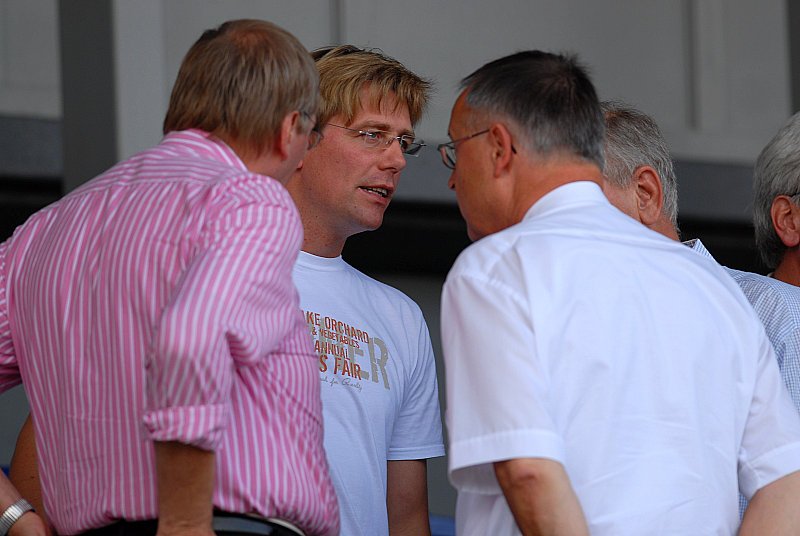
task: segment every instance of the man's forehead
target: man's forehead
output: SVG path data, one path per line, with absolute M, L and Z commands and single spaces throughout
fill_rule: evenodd
M 359 105 L 356 109 L 352 120 L 348 126 L 358 125 L 362 123 L 377 124 L 385 124 L 399 130 L 412 131 L 409 107 L 407 103 L 401 102 L 392 91 L 383 96 L 380 92 L 364 87 L 360 93 Z
M 448 134 L 453 136 L 454 131 L 459 131 L 470 117 L 471 110 L 466 101 L 466 92 L 462 91 L 455 103 L 451 112 Z

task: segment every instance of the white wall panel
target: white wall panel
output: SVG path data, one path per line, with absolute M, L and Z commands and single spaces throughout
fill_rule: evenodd
M 602 98 L 624 100 L 655 116 L 663 128 L 677 158 L 752 163 L 764 143 L 790 115 L 787 32 L 784 1 L 685 0 L 681 1 L 641 0 L 596 1 L 592 0 L 535 1 L 497 0 L 489 4 L 480 0 L 432 3 L 421 0 L 394 3 L 363 0 L 344 0 L 344 38 L 356 44 L 378 46 L 436 82 L 439 89 L 429 114 L 417 130 L 428 139 L 444 139 L 457 81 L 488 60 L 522 49 L 535 48 L 575 52 L 588 66 Z
M 138 0 L 134 3 L 127 0 L 114 0 L 114 8 L 112 12 L 113 22 L 115 98 L 116 105 L 115 110 L 117 129 L 117 159 L 126 158 L 159 142 L 162 136 L 162 123 L 168 103 L 169 90 L 165 77 L 165 46 L 163 8 L 161 0 Z
M 331 9 L 337 2 L 322 0 L 295 0 L 288 2 L 273 0 L 162 0 L 164 7 L 164 16 L 167 80 L 170 89 L 184 55 L 201 34 L 203 30 L 217 26 L 226 20 L 241 18 L 258 18 L 271 21 L 291 32 L 310 48 L 330 44 L 332 37 L 333 18 L 337 16 Z
M 114 0 L 119 158 L 156 140 L 169 92 L 182 56 L 202 30 L 231 18 L 252 17 L 272 20 L 296 34 L 310 48 L 338 41 L 382 48 L 437 84 L 430 110 L 416 130 L 432 145 L 445 140 L 449 114 L 459 79 L 490 59 L 528 47 L 577 52 L 590 69 L 602 98 L 623 99 L 653 115 L 662 127 L 677 159 L 752 164 L 762 146 L 791 113 L 786 0 L 553 0 L 457 0 L 392 2 L 388 0 L 140 0 Z M 56 118 L 60 116 L 56 0 L 0 0 L 0 114 Z M 405 190 L 415 198 L 427 198 L 427 184 Z M 437 185 L 429 196 L 433 200 L 442 200 L 447 193 Z

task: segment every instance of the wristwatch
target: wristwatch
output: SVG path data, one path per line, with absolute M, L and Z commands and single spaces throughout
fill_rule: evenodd
M 20 499 L 5 510 L 0 517 L 0 536 L 6 536 L 11 527 L 28 511 L 34 511 L 34 509 L 30 503 L 24 499 Z

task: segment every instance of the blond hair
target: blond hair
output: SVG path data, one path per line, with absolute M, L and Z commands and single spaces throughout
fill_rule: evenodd
M 370 89 L 371 103 L 380 109 L 385 99 L 390 96 L 396 99 L 396 106 L 407 105 L 412 125 L 416 124 L 422 116 L 428 101 L 431 87 L 430 82 L 416 75 L 395 59 L 387 56 L 377 49 L 363 49 L 350 45 L 321 48 L 312 52 L 320 75 L 320 91 L 322 100 L 317 120 L 321 124 L 327 123 L 332 116 L 341 115 L 348 126 L 361 107 L 360 92 L 367 85 Z
M 172 131 L 196 128 L 212 133 L 230 143 L 235 143 L 241 156 L 257 156 L 272 144 L 285 116 L 295 110 L 315 116 L 319 103 L 317 70 L 307 51 L 292 34 L 269 22 L 258 20 L 235 20 L 226 22 L 217 28 L 205 31 L 187 53 L 181 65 L 172 93 L 163 128 L 165 134 Z

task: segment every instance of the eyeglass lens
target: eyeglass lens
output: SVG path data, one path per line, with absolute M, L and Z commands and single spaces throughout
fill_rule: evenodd
M 451 169 L 455 169 L 456 161 L 456 157 L 455 148 L 449 144 L 440 144 L 438 147 L 443 163 L 447 168 Z

